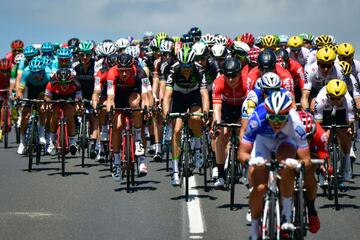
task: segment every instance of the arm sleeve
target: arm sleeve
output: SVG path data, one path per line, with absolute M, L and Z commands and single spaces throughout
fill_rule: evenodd
M 213 105 L 218 104 L 222 104 L 222 94 L 223 88 L 221 82 L 222 84 L 222 79 L 223 78 L 219 77 L 218 78 L 217 77 L 213 83 L 212 90 L 212 99 Z

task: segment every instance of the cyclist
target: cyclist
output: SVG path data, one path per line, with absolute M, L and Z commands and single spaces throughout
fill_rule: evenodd
M 15 64 L 15 59 L 16 55 L 17 55 L 23 52 L 24 44 L 25 43 L 21 40 L 14 40 L 13 42 L 12 40 L 10 47 L 11 45 L 11 52 L 7 53 L 5 57 L 7 59 L 13 64 Z
M 241 71 L 242 72 L 241 75 L 242 79 L 248 79 L 248 75 L 251 70 L 255 67 L 257 66 L 257 60 L 260 53 L 260 49 L 256 48 L 252 48 L 247 52 L 246 59 L 246 65 L 244 66 L 243 67 Z M 247 89 L 251 88 L 249 87 L 247 82 Z
M 56 53 L 56 54 L 58 61 L 58 65 L 53 69 L 56 72 L 57 69 L 64 68 L 71 68 L 72 70 L 72 59 L 73 55 L 71 50 L 68 48 L 59 48 Z M 76 74 L 76 72 L 73 72 L 73 74 Z
M 62 68 L 57 70 L 53 77 L 51 81 L 47 83 L 45 95 L 45 100 L 80 100 L 82 95 L 81 89 L 81 85 L 77 81 L 75 76 L 70 69 L 66 68 Z M 74 117 L 76 110 L 74 104 L 65 104 L 64 109 L 64 116 L 66 119 L 67 127 L 69 138 L 69 149 L 71 154 L 75 156 L 77 149 L 75 135 L 75 122 Z M 59 112 L 60 104 L 54 104 L 51 108 L 52 113 L 50 120 L 50 141 L 48 149 L 49 154 L 53 155 L 57 152 L 54 144 L 56 141 L 56 133 L 58 124 Z
M 250 48 L 246 43 L 238 41 L 234 41 L 231 47 L 231 52 L 233 57 L 235 57 L 239 59 L 242 66 L 246 65 L 246 59 L 247 53 L 250 49 Z
M 355 49 L 351 43 L 342 43 L 338 45 L 337 46 L 337 50 L 338 58 L 340 61 L 344 61 L 349 63 L 350 64 L 351 64 L 352 69 L 352 73 L 359 81 L 360 79 L 360 61 L 356 59 L 354 59 Z
M 300 35 L 299 33 L 299 38 L 300 36 L 303 40 L 303 47 L 304 47 L 310 50 L 311 52 L 313 49 L 313 43 L 312 45 L 314 38 L 315 37 L 311 34 L 307 33 L 301 33 Z
M 241 41 L 245 43 L 251 48 L 255 47 L 254 46 L 254 42 L 255 40 L 253 34 L 249 33 L 244 33 L 246 34 L 241 35 L 240 40 L 236 40 L 238 41 Z
M 287 45 L 289 38 L 289 36 L 284 34 L 280 35 L 279 36 L 278 48 L 283 49 L 287 49 L 288 46 Z
M 196 27 L 192 27 L 188 32 L 188 33 L 193 39 L 193 43 L 194 43 L 200 40 L 202 35 L 202 32 L 200 28 Z
M 37 99 L 42 98 L 45 91 L 46 85 L 50 80 L 51 76 L 51 68 L 47 67 L 43 56 L 37 56 L 31 60 L 28 66 L 24 69 L 19 87 L 17 90 L 17 98 L 21 99 L 26 87 L 27 89 L 27 99 Z M 22 111 L 21 126 L 21 135 L 20 144 L 18 148 L 17 153 L 21 155 L 25 153 L 26 149 L 25 148 L 26 139 L 25 138 L 26 130 L 28 121 L 30 117 L 30 110 L 31 110 L 29 105 L 25 105 Z M 39 134 L 40 144 L 46 145 L 45 132 L 46 113 L 44 108 L 40 106 L 39 110 L 40 117 Z
M 277 62 L 275 53 L 272 50 L 268 49 L 264 49 L 259 55 L 257 60 L 258 66 L 255 67 L 249 72 L 247 80 L 248 91 L 249 91 L 253 90 L 255 86 L 257 81 L 264 73 L 269 72 L 273 72 L 277 74 L 282 82 L 282 87 L 284 88 L 293 94 L 294 94 L 293 80 L 291 74 L 285 69 L 278 64 L 275 63 Z
M 339 61 L 338 63 L 341 68 L 341 71 L 348 88 L 348 91 L 353 99 L 354 99 L 356 108 L 360 108 L 360 89 L 359 80 L 351 73 L 353 72 L 351 64 L 350 64 L 347 62 L 343 61 Z
M 330 47 L 335 45 L 334 44 L 333 37 L 329 35 L 321 35 L 315 38 L 315 46 L 313 46 L 313 50 L 310 52 L 306 60 L 306 65 L 310 65 L 317 61 L 317 51 L 326 46 Z
M 290 57 L 289 52 L 285 49 L 280 49 L 276 51 L 276 52 L 278 59 L 278 61 L 280 57 L 282 63 L 282 67 L 290 72 L 294 81 L 295 102 L 300 102 L 301 96 L 301 91 L 304 85 L 305 79 L 304 69 L 302 65 L 298 62 Z
M 310 50 L 304 47 L 303 44 L 303 40 L 301 37 L 297 36 L 294 36 L 290 37 L 287 44 L 289 48 L 290 57 L 298 62 L 303 66 L 305 66 L 306 62 L 306 58 L 307 59 L 310 52 Z
M 50 69 L 56 69 L 58 66 L 58 60 L 56 56 L 54 54 L 55 49 L 53 44 L 50 42 L 46 42 L 41 45 L 41 50 L 42 56 L 46 57 L 50 60 L 49 62 L 48 60 Z
M 148 106 L 148 92 L 151 91 L 151 84 L 144 70 L 137 65 L 134 64 L 134 59 L 126 53 L 118 54 L 115 60 L 117 65 L 111 68 L 107 74 L 107 111 L 109 112 L 112 107 L 122 108 L 126 107 L 137 108 Z M 121 181 L 121 170 L 120 161 L 121 157 L 120 153 L 121 139 L 121 133 L 124 123 L 121 114 L 116 113 L 113 119 L 113 123 L 114 129 L 112 139 L 113 137 L 114 161 L 114 165 L 112 177 L 114 181 Z M 146 174 L 148 170 L 145 164 L 144 151 L 141 134 L 142 120 L 141 113 L 134 111 L 132 120 L 135 128 L 135 155 L 140 157 L 140 174 Z
M 223 67 L 223 73 L 213 81 L 213 91 L 212 95 L 213 109 L 213 116 L 214 122 L 236 123 L 240 121 L 241 117 L 241 107 L 246 96 L 247 89 L 246 88 L 246 79 L 241 78 L 241 62 L 236 58 L 231 57 L 225 60 Z M 224 185 L 225 174 L 224 169 L 226 144 L 229 138 L 229 129 L 225 128 L 219 131 L 219 135 L 215 141 L 215 148 L 216 164 L 218 172 L 218 177 L 214 184 L 216 188 L 222 188 Z
M 0 60 L 0 91 L 1 89 L 0 96 L 0 104 L 1 108 L 0 117 L 0 141 L 2 141 L 3 121 L 3 116 L 4 112 L 3 103 L 5 98 L 9 98 L 9 92 L 5 92 L 4 90 L 9 90 L 10 84 L 10 77 L 12 65 L 10 61 L 8 59 L 4 58 Z
M 80 41 L 79 38 L 73 37 L 75 38 L 70 38 L 67 42 L 67 46 L 63 46 L 63 47 L 67 47 L 68 48 L 72 51 L 73 55 L 73 62 L 75 62 L 79 61 L 78 53 Z
M 195 52 L 190 48 L 185 46 L 180 49 L 177 54 L 178 62 L 171 67 L 171 72 L 167 79 L 166 85 L 166 89 L 163 104 L 163 114 L 164 120 L 167 113 L 170 112 L 170 103 L 172 99 L 172 112 L 176 112 L 183 113 L 188 111 L 193 112 L 200 112 L 201 110 L 205 113 L 208 113 L 209 109 L 209 99 L 205 75 L 201 65 L 195 62 Z M 179 184 L 178 164 L 180 153 L 180 137 L 181 129 L 183 124 L 181 119 L 176 119 L 173 132 L 172 143 L 172 168 L 173 174 L 171 179 L 171 183 L 174 187 Z M 200 151 L 201 145 L 200 136 L 201 138 L 201 119 L 198 117 L 192 117 L 189 121 L 189 127 L 191 128 L 195 138 L 195 166 L 199 169 L 203 164 L 202 155 Z
M 347 124 L 351 125 L 354 123 L 353 100 L 347 90 L 347 86 L 345 82 L 339 79 L 333 79 L 328 82 L 326 86 L 321 89 L 316 97 L 315 104 L 315 120 L 322 125 L 341 124 Z M 351 166 L 350 151 L 352 140 L 352 127 L 347 129 L 337 129 L 336 133 L 338 137 L 338 141 L 341 149 L 344 155 L 344 166 L 342 166 L 343 172 L 343 176 L 345 180 L 349 180 L 351 177 Z
M 259 236 L 259 221 L 263 206 L 264 196 L 267 186 L 268 177 L 267 171 L 263 164 L 267 161 L 271 160 L 271 153 L 275 150 L 277 161 L 285 161 L 287 165 L 292 165 L 298 163 L 294 158 L 296 157 L 305 163 L 305 168 L 310 170 L 311 166 L 309 148 L 306 139 L 306 133 L 299 116 L 293 108 L 291 99 L 284 93 L 279 91 L 273 93 L 265 99 L 265 102 L 259 105 L 250 117 L 246 132 L 241 141 L 239 149 L 239 160 L 244 164 L 248 161 L 253 167 L 249 167 L 249 177 L 252 181 L 253 189 L 250 194 L 249 202 L 252 220 L 251 221 L 250 235 L 251 239 L 257 239 Z M 282 208 L 281 212 L 282 228 L 288 227 L 291 228 L 291 205 L 294 183 L 294 169 L 287 167 L 280 171 L 281 179 L 279 186 L 281 197 Z M 305 185 L 311 198 L 316 196 L 316 185 L 315 176 L 306 174 L 309 180 L 305 181 Z M 256 138 L 256 144 L 254 144 Z
M 301 107 L 306 110 L 312 109 L 310 110 L 313 111 L 314 103 L 314 98 L 318 93 L 321 88 L 326 85 L 327 82 L 332 79 L 342 79 L 344 78 L 341 72 L 341 68 L 338 64 L 334 62 L 336 58 L 336 54 L 334 50 L 328 47 L 324 47 L 318 50 L 316 55 L 317 61 L 311 65 L 307 65 L 305 68 L 305 83 L 302 92 L 301 103 Z M 308 107 L 310 103 L 310 108 Z

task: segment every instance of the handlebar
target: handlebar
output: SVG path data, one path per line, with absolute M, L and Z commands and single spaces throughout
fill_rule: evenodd
M 352 126 L 350 125 L 342 125 L 333 124 L 329 125 L 323 125 L 322 128 L 327 129 L 336 130 L 337 128 L 346 129 L 344 128 L 349 128 Z

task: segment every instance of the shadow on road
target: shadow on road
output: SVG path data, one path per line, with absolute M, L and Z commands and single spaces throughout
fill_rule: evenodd
M 341 210 L 342 209 L 349 208 L 356 209 L 360 209 L 360 206 L 353 204 L 339 204 Z M 334 204 L 326 204 L 318 207 L 321 209 L 334 208 L 335 210 L 335 208 Z
M 236 210 L 240 210 L 244 208 L 248 208 L 250 206 L 247 204 L 234 204 L 233 207 L 234 207 L 233 210 L 238 211 Z M 230 209 L 230 204 L 224 204 L 217 207 L 218 208 L 223 209 L 227 208 Z
M 87 172 L 65 172 L 65 176 L 78 175 L 89 175 L 89 173 Z M 52 173 L 48 174 L 48 176 L 61 175 L 62 175 L 61 172 L 56 172 L 58 173 Z
M 216 200 L 217 198 L 218 197 L 214 197 L 209 195 L 191 195 L 190 193 L 189 198 L 190 199 L 198 198 L 203 199 Z M 177 197 L 169 198 L 172 200 L 185 200 L 186 196 L 185 195 L 181 195 Z

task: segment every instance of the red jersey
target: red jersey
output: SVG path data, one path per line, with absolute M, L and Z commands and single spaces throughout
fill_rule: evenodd
M 293 79 L 290 73 L 285 69 L 278 64 L 276 64 L 275 67 L 274 73 L 276 73 L 279 77 L 282 82 L 282 86 L 280 86 L 291 92 L 294 96 L 294 90 Z M 256 81 L 261 77 L 260 74 L 260 72 L 258 66 L 257 66 L 252 69 L 251 70 L 248 74 L 247 82 L 251 83 L 249 85 L 248 91 L 250 91 L 254 89 Z
M 290 73 L 291 74 L 294 81 L 294 86 L 296 87 L 300 87 L 300 89 L 302 89 L 304 85 L 305 78 L 304 69 L 302 65 L 294 59 L 290 58 L 289 61 L 289 66 L 287 69 Z
M 14 63 L 14 59 L 13 52 L 8 52 L 5 57 L 7 59 L 12 63 Z
M 52 81 L 48 82 L 46 86 L 45 95 L 49 97 L 53 100 L 68 99 L 80 99 L 82 95 L 81 90 L 80 84 L 75 82 L 74 81 L 70 83 L 69 87 L 64 91 L 60 86 L 60 85 L 55 82 L 50 82 Z
M 313 136 L 312 140 L 310 144 L 310 151 L 317 154 L 319 159 L 325 159 L 325 158 L 329 159 L 329 154 L 327 150 L 327 136 L 324 129 L 323 129 L 319 123 L 316 123 L 316 131 Z
M 109 70 L 110 69 L 101 69 L 96 73 L 95 77 L 95 81 L 94 90 L 95 91 L 99 92 L 102 91 L 103 87 L 106 86 L 107 81 L 107 77 Z
M 246 79 L 246 84 L 247 89 L 250 89 L 250 82 L 247 81 L 248 80 L 248 76 L 249 72 L 254 68 L 252 67 L 248 64 L 247 64 L 242 68 L 241 73 L 241 75 L 242 79 Z
M 218 104 L 222 104 L 220 103 L 225 102 L 228 104 L 235 106 L 241 106 L 247 95 L 246 80 L 241 78 L 239 82 L 234 86 L 230 86 L 225 79 L 224 74 L 222 74 L 216 78 L 213 83 L 212 92 L 212 97 L 213 105 Z
M 10 85 L 10 79 L 11 75 L 9 74 L 5 75 L 1 73 L 0 74 L 0 89 L 3 90 L 9 89 Z M 0 90 L 0 97 L 6 96 L 10 93 L 6 92 L 1 92 Z

